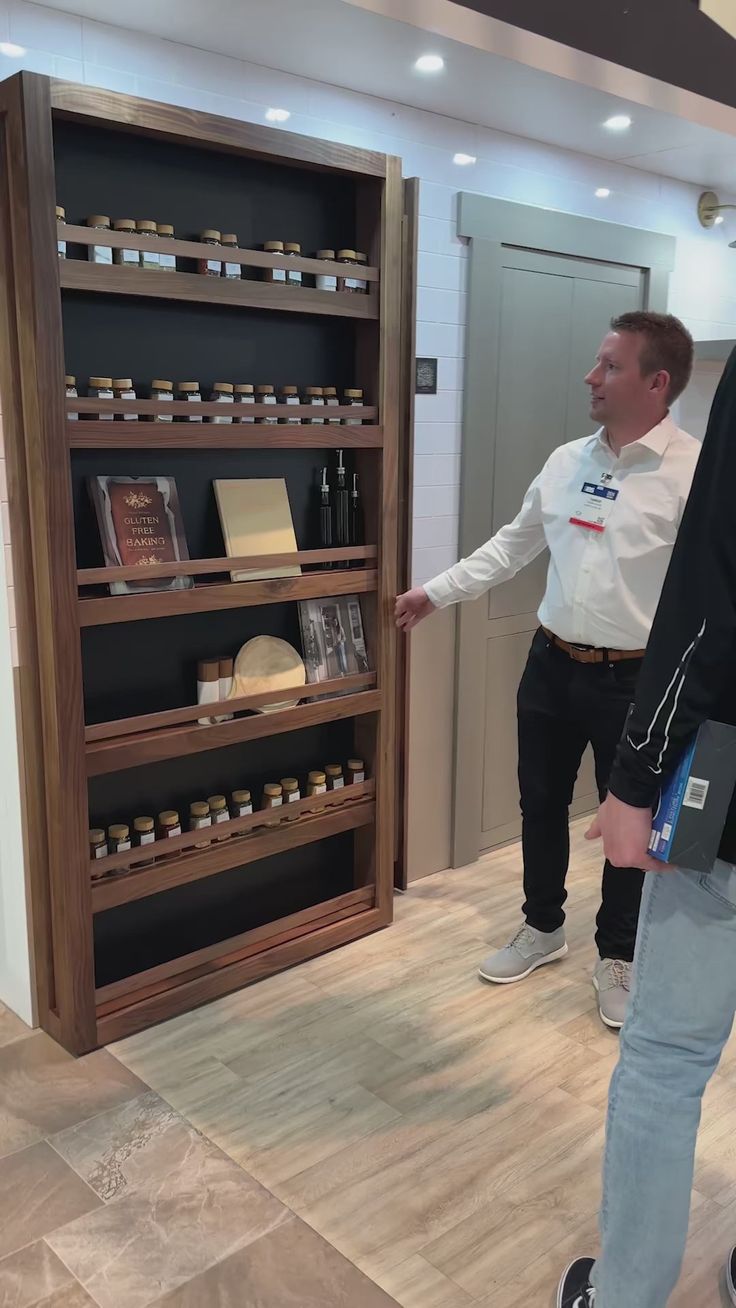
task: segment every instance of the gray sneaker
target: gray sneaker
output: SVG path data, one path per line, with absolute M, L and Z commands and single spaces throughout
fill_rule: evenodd
M 630 993 L 632 964 L 626 961 L 614 959 L 601 959 L 595 969 L 593 979 L 594 987 L 598 994 L 599 1013 L 604 1024 L 611 1029 L 619 1030 L 623 1027 Z
M 506 947 L 488 956 L 480 965 L 479 974 L 484 980 L 500 984 L 508 984 L 523 980 L 539 967 L 565 957 L 568 951 L 563 927 L 552 933 L 544 933 L 524 924 Z

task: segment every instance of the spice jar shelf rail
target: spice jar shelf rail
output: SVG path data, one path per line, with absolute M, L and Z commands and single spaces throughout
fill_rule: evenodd
M 108 294 L 115 294 L 176 300 L 181 302 L 204 303 L 244 308 L 251 308 L 372 320 L 379 319 L 379 296 L 325 291 L 309 288 L 288 287 L 263 282 L 212 277 L 182 272 L 154 272 L 149 270 L 88 263 L 82 260 L 60 260 L 59 272 L 61 289 Z
M 133 717 L 92 724 L 85 727 L 85 742 L 111 740 L 144 732 L 196 722 L 203 716 L 203 706 L 199 704 L 140 715 Z M 330 679 L 317 683 L 279 688 L 277 693 L 281 702 L 310 700 L 332 695 L 344 695 L 373 688 L 378 678 L 374 671 Z M 245 697 L 231 698 L 206 705 L 207 715 L 214 718 L 224 713 L 250 712 L 274 703 L 274 690 Z M 207 724 L 206 730 L 217 724 Z
M 268 569 L 284 566 L 301 565 L 305 566 L 339 562 L 375 560 L 377 556 L 377 546 L 346 546 L 257 556 L 241 556 L 149 564 L 144 569 L 139 565 L 80 569 L 77 573 L 77 585 L 105 585 L 118 581 L 140 581 L 145 574 L 145 580 L 173 578 L 179 576 L 211 575 L 249 569 Z
M 288 810 L 264 810 L 207 829 L 208 846 L 202 850 L 203 831 L 190 832 L 168 840 L 160 840 L 122 855 L 112 855 L 90 863 L 90 875 L 109 874 L 92 882 L 93 911 L 97 912 L 216 874 L 337 833 L 370 824 L 374 816 L 375 782 L 369 781 L 320 796 L 305 797 L 288 806 L 289 819 L 283 816 L 274 824 L 269 825 L 270 814 Z M 152 867 L 137 867 L 136 860 L 162 859 Z M 110 875 L 116 870 L 123 870 L 121 875 Z
M 84 597 L 77 600 L 79 627 L 86 627 L 143 620 L 149 618 L 208 612 L 346 594 L 372 592 L 378 588 L 378 570 L 355 568 L 305 574 L 301 576 L 239 582 L 224 581 L 197 585 L 192 588 L 116 596 Z
M 127 248 L 159 254 L 171 254 L 184 259 L 220 259 L 227 262 L 257 268 L 281 269 L 287 272 L 298 271 L 317 276 L 330 275 L 340 277 L 358 275 L 363 282 L 378 283 L 380 276 L 379 268 L 372 266 L 360 265 L 359 273 L 338 261 L 317 259 L 306 256 L 276 254 L 265 251 L 231 246 L 212 245 L 204 242 L 154 236 L 141 236 L 132 232 L 107 231 L 66 223 L 62 235 L 69 245 L 104 246 L 114 249 Z M 145 270 L 159 276 L 161 270 Z M 124 269 L 127 273 L 136 269 Z
M 87 414 L 113 414 L 113 427 L 116 417 L 132 425 L 131 414 L 139 418 L 158 420 L 156 425 L 175 426 L 177 435 L 181 435 L 191 427 L 203 425 L 192 421 L 193 408 L 191 402 L 184 400 L 171 400 L 163 402 L 153 399 L 124 400 L 89 397 L 65 399 L 66 411 Z M 218 423 L 208 423 L 207 427 L 239 425 L 238 420 L 243 419 L 255 420 L 270 419 L 269 423 L 260 423 L 276 429 L 280 425 L 273 420 L 278 417 L 309 419 L 309 425 L 317 427 L 328 422 L 323 416 L 322 422 L 314 422 L 315 408 L 306 404 L 284 406 L 254 403 L 230 402 L 225 409 L 221 402 L 204 400 L 197 403 L 196 414 L 204 418 L 218 418 Z M 341 405 L 320 410 L 321 415 L 329 414 L 330 418 L 352 419 L 352 423 L 340 428 L 347 433 L 352 430 L 360 432 L 362 424 L 355 421 L 357 415 L 368 422 L 377 419 L 377 407 L 369 405 L 354 406 Z M 189 420 L 174 424 L 170 421 L 171 417 Z M 151 422 L 145 422 L 146 434 L 151 433 Z M 79 427 L 84 427 L 92 420 L 84 418 Z
M 89 777 L 104 775 L 165 760 L 218 749 L 248 741 L 304 729 L 315 725 L 368 715 L 380 711 L 383 702 L 381 690 L 373 689 L 337 695 L 314 702 L 308 701 L 295 707 L 277 710 L 206 726 L 188 723 L 141 730 L 136 733 L 88 741 L 85 746 L 86 770 Z
M 381 448 L 383 444 L 383 427 L 374 425 L 350 426 L 326 425 L 254 425 L 228 424 L 144 422 L 113 422 L 104 421 L 70 421 L 65 425 L 70 449 L 171 449 L 334 449 Z

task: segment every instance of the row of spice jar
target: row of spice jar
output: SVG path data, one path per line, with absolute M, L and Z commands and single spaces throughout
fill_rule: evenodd
M 178 416 L 177 421 L 221 423 L 303 424 L 361 425 L 364 420 L 360 412 L 364 405 L 364 394 L 361 388 L 347 388 L 341 402 L 336 387 L 306 387 L 301 395 L 298 386 L 283 386 L 277 389 L 271 385 L 234 384 L 227 382 L 215 382 L 207 398 L 211 401 L 223 404 L 260 404 L 274 407 L 274 415 L 258 418 L 224 413 L 204 419 L 194 409 L 191 415 Z M 176 399 L 189 402 L 202 402 L 203 395 L 198 381 L 173 382 L 169 380 L 153 379 L 150 389 L 150 398 L 163 403 Z M 130 378 L 90 377 L 87 392 L 89 397 L 102 400 L 135 400 L 139 397 Z M 87 420 L 140 420 L 137 413 L 93 413 L 83 415 Z M 303 419 L 298 416 L 286 416 L 286 407 L 304 404 L 314 410 L 314 415 Z M 68 374 L 65 378 L 65 392 L 67 400 L 79 399 L 76 377 Z M 329 417 L 325 411 L 341 404 L 355 412 L 348 417 Z M 152 417 L 154 422 L 172 422 L 175 415 L 163 412 Z M 66 412 L 69 420 L 79 419 L 79 413 L 72 411 Z
M 262 268 L 262 277 L 267 283 L 299 288 L 311 281 L 320 290 L 367 294 L 370 286 L 359 270 L 368 265 L 368 255 L 350 248 L 317 250 L 313 258 L 322 262 L 336 262 L 344 268 L 344 273 L 324 272 L 310 277 L 297 268 L 275 266 Z M 177 271 L 177 255 L 154 249 L 141 250 L 104 244 L 104 235 L 88 247 L 88 259 L 93 263 L 165 271 Z M 239 250 L 237 234 L 223 233 L 216 229 L 204 229 L 199 235 L 199 242 L 209 247 L 222 247 L 221 255 L 211 250 L 196 261 L 198 273 L 235 281 L 243 276 L 244 265 L 227 257 L 228 251 Z M 108 215 L 91 215 L 86 220 L 86 226 L 103 234 L 111 231 L 151 238 L 171 240 L 175 237 L 174 226 L 149 220 L 119 219 L 112 221 Z M 263 252 L 288 259 L 302 257 L 301 243 L 296 242 L 269 241 L 263 244 Z M 56 205 L 57 233 L 57 251 L 60 258 L 67 258 L 67 241 L 63 230 L 66 223 L 65 208 Z
M 106 829 L 94 828 L 89 831 L 90 858 L 93 862 L 151 844 L 182 835 L 182 826 L 178 810 L 163 810 L 156 821 L 148 815 L 134 818 L 132 833 L 129 823 L 116 823 Z M 192 802 L 189 807 L 189 832 L 199 832 L 253 814 L 252 793 L 247 789 L 237 789 L 232 792 L 229 804 L 225 795 L 214 795 L 205 800 Z M 365 767 L 362 759 L 348 759 L 344 770 L 340 763 L 327 764 L 324 770 L 313 770 L 308 773 L 303 796 L 310 797 L 362 783 L 365 779 Z M 279 782 L 265 783 L 259 810 L 269 814 L 302 798 L 302 788 L 297 777 L 285 777 Z M 308 809 L 292 815 L 287 812 L 264 818 L 263 826 L 277 825 L 282 821 L 295 821 Z M 203 838 L 193 848 L 205 848 L 230 838 L 230 832 Z M 172 855 L 156 855 L 150 859 L 138 860 L 135 865 L 136 869 L 152 866 L 156 861 L 177 856 L 177 851 Z M 106 870 L 97 877 L 92 873 L 92 880 L 98 880 L 105 876 L 127 875 L 130 869 L 124 864 L 118 869 Z

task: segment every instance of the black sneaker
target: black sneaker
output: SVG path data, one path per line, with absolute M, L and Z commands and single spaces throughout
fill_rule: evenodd
M 572 1263 L 562 1277 L 559 1288 L 557 1302 L 557 1308 L 594 1308 L 595 1302 L 595 1292 L 591 1284 L 590 1279 L 595 1260 L 590 1258 L 581 1258 Z
M 736 1247 L 730 1253 L 726 1266 L 726 1283 L 732 1304 L 736 1305 Z

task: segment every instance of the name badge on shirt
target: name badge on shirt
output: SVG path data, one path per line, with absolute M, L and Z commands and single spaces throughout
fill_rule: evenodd
M 585 481 L 581 489 L 580 498 L 577 502 L 579 506 L 570 518 L 571 524 L 601 533 L 605 531 L 608 519 L 620 492 L 610 485 L 610 475 L 604 474 L 599 482 Z

